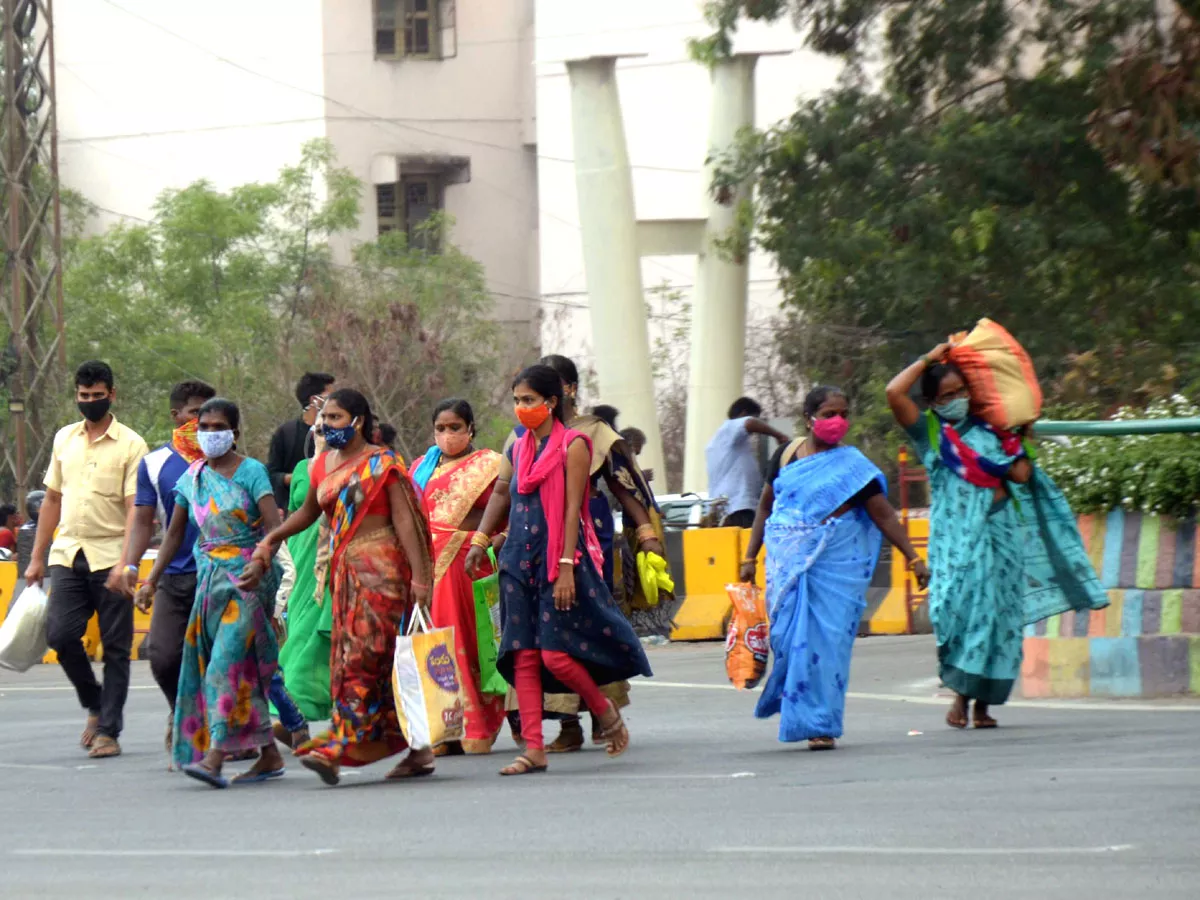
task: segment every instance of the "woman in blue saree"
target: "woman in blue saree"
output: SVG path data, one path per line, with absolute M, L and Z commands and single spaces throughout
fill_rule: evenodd
M 780 449 L 772 461 L 772 472 L 761 498 L 741 575 L 743 582 L 754 581 L 757 554 L 766 539 L 767 596 L 773 664 L 755 712 L 759 719 L 781 714 L 779 739 L 788 743 L 807 739 L 812 750 L 832 749 L 843 732 L 843 715 L 853 646 L 866 605 L 866 592 L 878 560 L 883 535 L 908 559 L 923 584 L 929 573 L 912 547 L 886 496 L 886 481 L 881 471 L 855 448 L 840 444 L 849 428 L 847 399 L 837 387 L 818 387 L 806 397 L 803 412 L 811 434 Z
M 887 388 L 888 403 L 928 473 L 931 492 L 929 558 L 932 571 L 929 611 L 936 639 L 941 681 L 956 694 L 946 720 L 952 728 L 967 728 L 969 702 L 974 701 L 973 724 L 978 729 L 998 726 L 988 707 L 1005 703 L 1021 668 L 1024 625 L 1070 609 L 1100 609 L 1109 603 L 1088 558 L 1068 503 L 1050 478 L 1035 464 L 1032 449 L 1019 433 L 999 431 L 970 414 L 971 396 L 961 371 L 945 361 L 952 345 L 942 344 L 895 377 Z M 922 412 L 909 395 L 917 382 L 930 411 Z
M 152 590 L 183 539 L 188 519 L 198 527 L 196 596 L 184 642 L 174 727 L 174 759 L 184 773 L 213 787 L 224 788 L 230 784 L 221 771 L 226 757 L 258 748 L 261 755 L 253 768 L 232 780 L 236 784 L 259 783 L 284 775 L 284 763 L 273 739 L 268 696 L 278 665 L 278 642 L 271 621 L 281 572 L 278 562 L 268 569 L 250 557 L 264 533 L 280 523 L 266 467 L 235 452 L 240 417 L 237 405 L 217 397 L 204 404 L 199 413 L 198 441 L 205 457 L 195 462 L 177 484 L 178 501 L 189 515 L 173 517 L 146 585 Z M 246 582 L 251 573 L 257 577 L 257 586 L 248 590 Z

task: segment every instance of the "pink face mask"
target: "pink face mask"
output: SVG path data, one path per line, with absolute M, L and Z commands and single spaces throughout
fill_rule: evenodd
M 824 444 L 832 446 L 838 444 L 846 435 L 849 429 L 849 421 L 843 416 L 838 415 L 828 418 L 814 420 L 812 424 L 812 432 L 815 437 Z
M 471 435 L 469 431 L 460 432 L 445 432 L 437 434 L 435 440 L 437 445 L 445 456 L 455 458 L 465 452 L 471 442 Z

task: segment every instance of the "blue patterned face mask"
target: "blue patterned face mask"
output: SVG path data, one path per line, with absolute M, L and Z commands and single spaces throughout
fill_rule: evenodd
M 933 407 L 933 411 L 943 420 L 954 423 L 964 420 L 969 415 L 969 398 L 961 397 Z
M 323 426 L 322 432 L 327 447 L 333 449 L 343 449 L 352 441 L 357 432 L 357 417 L 350 424 L 341 428 L 334 428 L 327 425 Z
M 231 429 L 220 431 L 201 431 L 197 433 L 197 439 L 202 453 L 209 459 L 219 459 L 225 455 L 232 449 L 235 442 L 234 433 Z

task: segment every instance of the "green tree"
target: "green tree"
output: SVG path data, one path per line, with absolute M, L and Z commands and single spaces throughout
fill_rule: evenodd
M 468 399 L 476 409 L 481 442 L 499 446 L 512 423 L 498 414 L 498 373 L 507 350 L 502 331 L 489 317 L 493 304 L 481 265 L 452 243 L 451 221 L 438 215 L 423 224 L 419 237 L 410 244 L 404 232 L 393 231 L 355 249 L 354 266 L 340 269 L 314 300 L 313 316 L 323 368 L 337 373 L 340 382 L 361 389 L 379 418 L 397 427 L 397 449 L 410 463 L 431 444 L 430 411 L 439 400 L 455 396 Z M 436 253 L 424 248 L 436 245 Z
M 196 378 L 207 380 L 242 406 L 244 441 L 253 453 L 262 451 L 274 427 L 295 407 L 290 390 L 309 346 L 307 312 L 314 290 L 331 279 L 333 268 L 328 239 L 357 224 L 359 184 L 349 172 L 336 166 L 331 145 L 321 140 L 304 145 L 298 165 L 284 168 L 273 183 L 243 185 L 223 193 L 204 180 L 160 195 L 151 222 L 117 224 L 100 235 L 82 240 L 74 250 L 65 274 L 69 358 L 72 365 L 91 357 L 111 362 L 118 379 L 119 415 L 153 442 L 165 438 L 170 427 L 165 415 L 166 395 L 174 382 Z
M 781 265 L 789 320 L 789 358 L 813 380 L 841 380 L 869 406 L 880 404 L 882 378 L 929 346 L 987 314 L 1007 325 L 1026 344 L 1052 394 L 1106 408 L 1176 388 L 1194 390 L 1200 366 L 1200 299 L 1195 281 L 1200 210 L 1195 190 L 1165 179 L 1151 185 L 1099 140 L 1096 126 L 1112 73 L 1130 49 L 1150 45 L 1159 25 L 1152 0 L 1037 0 L 1020 5 L 987 0 L 721 0 L 708 5 L 716 33 L 693 49 L 710 60 L 730 52 L 739 16 L 770 20 L 789 15 L 810 49 L 839 56 L 848 64 L 837 88 L 801 106 L 791 118 L 763 132 L 747 134 L 722 163 L 713 190 L 719 195 L 751 173 L 759 178 L 753 239 Z M 1097 356 L 1104 360 L 1103 379 L 1090 378 Z

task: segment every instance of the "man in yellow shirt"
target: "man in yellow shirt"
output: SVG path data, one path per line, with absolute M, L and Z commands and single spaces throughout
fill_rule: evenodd
M 142 437 L 116 421 L 109 408 L 115 396 L 113 370 L 104 362 L 87 362 L 78 368 L 75 379 L 77 405 L 84 419 L 57 432 L 45 480 L 46 494 L 40 515 L 32 558 L 25 573 L 26 583 L 43 584 L 47 547 L 52 584 L 47 617 L 47 640 L 89 714 L 81 742 L 92 758 L 117 757 L 121 752 L 118 741 L 130 679 L 130 658 L 133 635 L 133 604 L 122 562 L 134 517 L 138 464 L 148 449 Z M 98 614 L 104 661 L 104 686 L 100 686 L 81 642 L 92 614 Z

